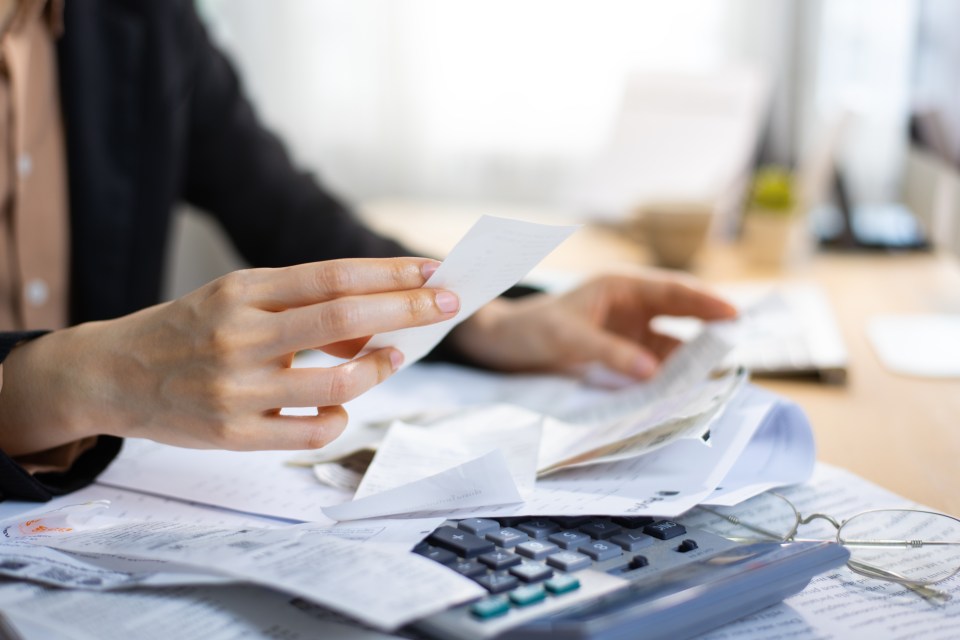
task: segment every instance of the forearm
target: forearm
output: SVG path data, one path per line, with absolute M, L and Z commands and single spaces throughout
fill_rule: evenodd
M 71 368 L 68 354 L 56 352 L 64 343 L 62 332 L 45 335 L 32 340 L 22 342 L 12 350 L 3 362 L 2 386 L 0 386 L 0 450 L 14 457 L 45 451 L 95 435 L 91 430 L 79 428 L 83 421 L 77 421 L 58 398 L 58 393 L 70 379 L 82 377 L 82 373 Z

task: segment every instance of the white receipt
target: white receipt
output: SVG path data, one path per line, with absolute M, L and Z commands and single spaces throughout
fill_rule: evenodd
M 366 350 L 395 347 L 405 354 L 404 367 L 419 360 L 438 344 L 449 331 L 476 311 L 515 284 L 580 226 L 545 225 L 484 215 L 456 245 L 425 286 L 453 290 L 460 298 L 461 308 L 456 317 L 431 325 L 400 330 L 376 335 L 367 343 Z
M 410 513 L 427 514 L 442 508 L 443 512 L 467 508 L 486 508 L 490 506 L 519 503 L 523 500 L 512 478 L 505 456 L 498 448 L 479 457 L 422 479 L 350 502 L 323 509 L 328 517 L 338 520 L 349 520 Z
M 387 640 L 395 637 L 351 624 L 311 603 L 274 591 L 254 586 L 186 587 L 164 590 L 143 590 L 93 593 L 86 591 L 46 588 L 33 584 L 21 582 L 0 585 L 0 613 L 5 620 L 0 623 L 0 631 L 11 625 L 23 640 L 49 640 L 53 638 L 69 638 L 73 640 L 164 640 L 227 640 L 239 638 L 281 638 L 285 640 L 311 640 L 317 638 L 337 638 L 341 640 Z
M 427 477 L 476 458 L 479 454 L 497 449 L 502 451 L 511 475 L 518 489 L 522 492 L 532 489 L 535 479 L 537 457 L 540 444 L 543 418 L 541 414 L 509 405 L 493 405 L 480 408 L 467 409 L 428 427 L 410 425 L 396 421 L 381 444 L 354 497 L 358 499 Z
M 277 529 L 228 530 L 171 523 L 136 522 L 67 536 L 33 538 L 40 545 L 85 554 L 102 554 L 157 561 L 168 561 L 282 591 L 308 599 L 383 630 L 391 630 L 417 619 L 480 596 L 486 593 L 478 584 L 424 557 L 388 546 L 360 542 L 331 535 L 329 530 L 311 530 L 302 526 Z M 377 575 L 375 593 L 371 593 L 370 578 Z

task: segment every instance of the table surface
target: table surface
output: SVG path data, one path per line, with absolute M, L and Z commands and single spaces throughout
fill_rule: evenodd
M 750 264 L 735 244 L 708 241 L 690 271 L 710 283 L 779 279 L 818 283 L 823 288 L 835 313 L 849 353 L 848 379 L 844 386 L 833 386 L 805 379 L 757 380 L 758 384 L 800 403 L 813 425 L 820 460 L 846 468 L 909 499 L 960 517 L 960 442 L 960 380 L 912 378 L 886 371 L 867 340 L 866 325 L 869 317 L 883 313 L 960 313 L 960 265 L 954 257 L 932 253 L 883 254 L 879 253 L 815 254 L 787 268 L 759 267 Z M 486 214 L 555 223 L 565 220 L 563 212 L 513 206 L 442 204 L 392 200 L 368 202 L 361 215 L 374 227 L 400 239 L 426 255 L 443 256 L 480 215 Z M 650 256 L 641 243 L 613 228 L 587 225 L 544 261 L 541 269 L 587 273 L 651 267 Z

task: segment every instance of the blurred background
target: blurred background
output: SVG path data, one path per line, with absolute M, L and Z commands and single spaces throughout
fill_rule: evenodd
M 297 163 L 349 200 L 360 203 L 389 199 L 431 202 L 506 203 L 563 210 L 574 217 L 617 224 L 666 208 L 709 212 L 711 233 L 729 238 L 743 233 L 744 212 L 750 209 L 832 210 L 812 221 L 813 233 L 851 241 L 836 225 L 837 205 L 857 213 L 866 242 L 908 245 L 930 243 L 957 252 L 960 238 L 956 172 L 960 143 L 960 3 L 944 0 L 613 0 L 598 3 L 587 0 L 281 0 L 200 0 L 198 6 L 212 33 L 238 67 L 263 120 L 283 137 Z M 232 257 L 226 250 L 179 250 L 183 255 L 168 287 L 172 296 L 227 270 Z M 178 229 L 179 244 L 217 242 L 201 217 L 188 216 Z

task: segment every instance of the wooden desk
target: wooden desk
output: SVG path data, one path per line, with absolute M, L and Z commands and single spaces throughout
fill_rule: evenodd
M 960 381 L 907 378 L 883 369 L 865 335 L 866 320 L 874 314 L 949 311 L 960 313 L 960 266 L 954 258 L 929 254 L 899 255 L 815 255 L 808 263 L 785 272 L 761 270 L 746 264 L 736 246 L 707 246 L 693 272 L 711 283 L 776 278 L 814 281 L 824 288 L 835 310 L 850 356 L 848 382 L 841 388 L 804 380 L 761 380 L 757 383 L 798 402 L 807 412 L 813 425 L 820 459 L 845 468 L 917 502 L 960 516 Z M 430 255 L 443 256 L 482 213 L 556 223 L 558 212 L 515 207 L 430 205 L 397 201 L 377 201 L 366 206 L 364 216 L 375 227 Z M 542 268 L 592 273 L 650 265 L 649 258 L 641 246 L 613 230 L 589 226 L 580 231 L 544 261 Z

